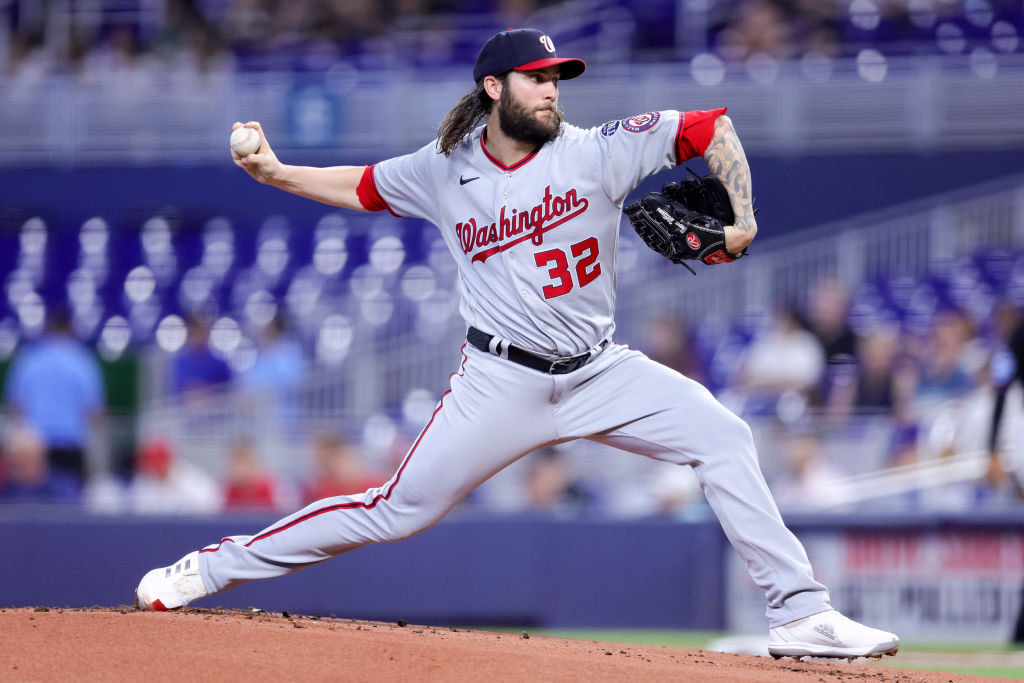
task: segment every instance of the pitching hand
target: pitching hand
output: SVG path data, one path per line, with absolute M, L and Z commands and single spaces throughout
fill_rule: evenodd
M 279 172 L 282 165 L 277 158 L 270 146 L 262 130 L 260 123 L 251 121 L 246 123 L 235 122 L 232 127 L 232 131 L 243 126 L 254 130 L 259 134 L 260 142 L 256 152 L 240 158 L 232 152 L 233 162 L 260 183 L 267 184 L 272 182 Z

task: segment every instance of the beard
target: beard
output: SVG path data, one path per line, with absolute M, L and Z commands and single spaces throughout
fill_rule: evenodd
M 531 112 L 511 95 L 508 88 L 504 88 L 498 104 L 499 124 L 503 133 L 510 138 L 522 142 L 536 145 L 540 145 L 552 141 L 560 134 L 563 114 L 556 104 Z M 550 111 L 551 115 L 546 123 L 535 114 L 545 110 Z

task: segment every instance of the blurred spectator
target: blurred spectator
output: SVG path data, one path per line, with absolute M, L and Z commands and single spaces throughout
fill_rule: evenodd
M 804 327 L 795 308 L 783 307 L 777 310 L 770 328 L 755 338 L 748 350 L 741 374 L 741 387 L 752 394 L 771 398 L 792 392 L 808 399 L 814 394 L 823 375 L 825 364 L 824 352 L 818 339 Z
M 214 354 L 209 345 L 210 321 L 202 315 L 196 314 L 188 317 L 186 343 L 178 352 L 173 360 L 171 385 L 173 393 L 193 392 L 202 391 L 211 387 L 228 382 L 231 377 L 229 367 L 225 361 Z
M 900 388 L 904 387 L 903 394 L 907 393 L 904 382 L 899 381 L 907 376 L 906 363 L 900 363 L 901 338 L 896 328 L 879 327 L 857 339 L 857 365 L 849 367 L 851 375 L 836 374 L 832 393 L 829 397 L 828 404 L 833 415 L 846 416 L 853 412 L 879 414 L 888 414 L 896 410 L 901 400 L 904 404 L 909 397 L 901 395 Z
M 361 68 L 410 65 L 433 67 L 472 62 L 477 52 L 465 47 L 481 26 L 502 27 L 534 23 L 555 24 L 537 0 L 485 0 L 469 3 L 398 0 L 388 3 L 357 0 L 274 2 L 267 0 L 229 0 L 214 2 L 167 0 L 142 10 L 125 7 L 121 12 L 86 12 L 50 7 L 41 12 L 17 11 L 19 7 L 47 4 L 24 0 L 0 5 L 0 35 L 7 36 L 7 53 L 0 66 L 19 77 L 36 78 L 43 73 L 72 72 L 122 83 L 147 70 L 186 71 L 201 74 L 231 69 L 256 70 L 326 71 L 343 59 Z M 635 41 L 589 40 L 596 63 L 624 53 L 639 63 L 670 54 L 688 57 L 687 50 L 702 50 L 713 44 L 723 60 L 738 63 L 757 55 L 772 60 L 810 55 L 824 59 L 842 55 L 851 56 L 868 45 L 889 54 L 928 53 L 953 50 L 940 27 L 951 27 L 962 54 L 991 45 L 990 24 L 997 18 L 1015 40 L 1022 27 L 1020 4 L 1007 0 L 992 3 L 889 0 L 850 2 L 810 0 L 752 0 L 646 3 L 640 12 L 633 2 L 597 2 L 589 14 L 606 15 L 616 5 L 636 28 Z M 561 31 L 586 40 L 586 19 Z M 686 31 L 671 30 L 686 23 Z
M 114 81 L 125 82 L 127 77 L 134 71 L 142 54 L 142 49 L 135 31 L 130 26 L 122 25 L 110 29 L 104 37 L 98 39 L 89 52 L 82 57 L 81 72 L 86 81 L 97 82 L 106 77 Z
M 836 58 L 841 56 L 842 48 L 842 40 L 835 22 L 826 18 L 815 17 L 813 13 L 803 16 L 795 28 L 802 33 L 802 51 L 806 57 L 819 60 Z M 819 6 L 823 4 L 815 0 L 805 0 L 806 4 Z
M 917 460 L 919 430 L 918 417 L 912 409 L 912 400 L 917 380 L 917 371 L 912 359 L 903 352 L 904 339 L 900 336 L 898 327 L 879 326 L 858 339 L 857 346 L 858 365 L 854 366 L 855 373 L 847 383 L 839 383 L 829 402 L 830 416 L 844 418 L 853 414 L 889 417 L 890 433 L 885 466 L 897 466 L 909 464 Z
M 571 474 L 562 454 L 554 448 L 548 447 L 537 451 L 530 456 L 530 467 L 526 477 L 526 492 L 528 509 L 568 517 L 583 516 L 592 512 L 596 502 L 594 495 L 583 481 Z
M 303 502 L 307 504 L 322 499 L 342 495 L 351 495 L 363 492 L 381 485 L 381 479 L 369 471 L 358 449 L 347 441 L 335 435 L 322 435 L 317 440 L 315 453 L 316 471 L 315 477 L 303 490 Z
M 817 435 L 807 429 L 795 429 L 787 438 L 783 446 L 783 455 L 786 471 L 771 487 L 776 501 L 781 510 L 814 510 L 837 503 L 837 490 L 845 475 L 840 469 L 828 462 L 823 453 L 823 444 Z
M 848 323 L 849 296 L 844 285 L 833 279 L 827 279 L 817 282 L 811 293 L 807 318 L 808 328 L 819 340 L 829 364 L 853 362 L 857 354 L 857 340 L 854 332 Z
M 821 403 L 829 403 L 833 393 L 851 381 L 856 376 L 857 342 L 855 333 L 847 322 L 849 305 L 847 290 L 836 280 L 830 278 L 817 282 L 811 293 L 807 316 L 807 323 L 809 331 L 816 336 L 824 352 L 826 365 L 820 388 Z
M 48 467 L 45 447 L 40 437 L 29 428 L 19 427 L 11 430 L 6 439 L 4 446 L 3 471 L 4 475 L 0 480 L 0 502 L 11 503 L 73 503 L 79 500 L 79 484 L 74 477 L 60 470 Z
M 920 435 L 920 424 L 906 411 L 895 413 L 892 417 L 892 429 L 888 447 L 888 460 L 887 465 L 891 467 L 898 467 L 911 464 L 918 460 L 918 442 Z
M 244 390 L 272 396 L 274 403 L 274 411 L 282 423 L 294 421 L 298 414 L 297 392 L 306 378 L 307 362 L 302 346 L 293 338 L 287 335 L 284 320 L 281 315 L 276 315 L 263 331 L 263 338 L 255 363 L 237 378 L 238 386 Z
M 698 478 L 691 467 L 683 466 L 659 468 L 651 493 L 654 498 L 656 507 L 655 514 L 687 519 L 701 518 L 712 514 L 707 506 Z
M 898 355 L 900 351 L 900 339 L 896 330 L 878 329 L 859 340 L 859 367 L 855 393 L 853 403 L 858 409 L 882 412 L 891 412 L 898 402 L 910 397 L 901 396 L 899 378 L 906 376 L 906 370 L 898 369 Z
M 718 48 L 721 55 L 728 61 L 741 61 L 755 54 L 764 54 L 777 59 L 783 59 L 790 56 L 792 46 L 789 36 L 789 24 L 780 4 L 769 0 L 747 0 L 738 5 L 727 26 L 718 36 Z
M 972 323 L 965 314 L 957 310 L 949 309 L 937 313 L 933 318 L 928 338 L 924 344 L 919 346 L 918 371 L 913 401 L 926 408 L 952 398 L 961 398 L 974 387 L 974 379 L 964 367 L 964 354 L 973 335 Z
M 223 509 L 235 511 L 253 511 L 278 509 L 282 507 L 279 492 L 279 486 L 260 461 L 256 453 L 253 443 L 246 438 L 235 443 L 230 455 L 227 478 L 224 486 Z
M 893 363 L 891 375 L 891 404 L 888 412 L 892 422 L 892 436 L 889 449 L 889 465 L 898 466 L 911 463 L 917 460 L 918 443 L 920 428 L 913 401 L 917 380 L 917 369 L 912 356 L 905 352 L 904 346 L 910 342 L 902 337 L 898 342 L 900 346 Z
M 194 515 L 215 513 L 221 508 L 221 496 L 216 482 L 206 471 L 187 461 L 176 458 L 168 443 L 161 440 L 152 440 L 141 445 L 136 464 L 136 474 L 129 486 L 128 493 L 129 507 L 131 511 L 142 514 Z
M 15 84 L 24 87 L 32 87 L 38 84 L 46 74 L 54 70 L 57 60 L 55 55 L 51 52 L 46 51 L 45 44 L 41 31 L 30 30 L 23 33 L 13 33 L 10 37 L 7 48 L 6 68 L 3 75 L 10 76 Z
M 238 383 L 242 388 L 257 390 L 289 391 L 298 388 L 305 377 L 307 364 L 305 355 L 301 346 L 295 339 L 286 334 L 286 325 L 283 317 L 278 313 L 263 331 L 263 339 L 256 361 L 253 366 L 239 376 Z
M 650 358 L 698 382 L 705 383 L 705 368 L 702 356 L 685 321 L 672 315 L 667 314 L 658 317 L 649 326 L 647 343 L 644 348 Z
M 48 321 L 48 332 L 19 351 L 12 364 L 6 385 L 6 401 L 42 438 L 46 448 L 46 458 L 51 467 L 73 477 L 80 485 L 86 476 L 85 453 L 91 434 L 91 422 L 97 420 L 105 405 L 100 363 L 90 350 L 72 335 L 70 319 L 65 310 L 57 308 L 52 311 Z
M 191 0 L 170 0 L 167 5 L 167 15 L 162 31 L 152 44 L 152 49 L 171 63 L 187 70 L 203 73 L 208 73 L 233 69 L 233 59 L 227 45 L 221 28 L 214 23 L 205 20 L 203 14 Z

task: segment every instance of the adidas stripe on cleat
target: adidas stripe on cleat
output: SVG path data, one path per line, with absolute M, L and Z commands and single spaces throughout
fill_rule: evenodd
M 777 659 L 785 656 L 797 658 L 804 657 L 837 658 L 878 657 L 897 654 L 900 639 L 894 634 L 868 627 L 847 618 L 835 610 L 829 610 L 769 630 L 769 655 Z
M 170 611 L 180 609 L 195 600 L 209 595 L 199 571 L 198 551 L 193 551 L 171 566 L 151 570 L 142 579 L 136 591 L 136 606 L 141 610 Z

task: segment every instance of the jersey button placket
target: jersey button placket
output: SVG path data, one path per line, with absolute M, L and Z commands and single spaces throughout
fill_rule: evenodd
M 502 194 L 506 211 L 511 211 L 509 197 L 510 199 L 509 187 L 513 176 L 509 173 L 503 174 L 504 182 L 504 186 L 502 190 Z M 514 252 L 510 250 L 507 253 L 507 261 L 516 261 L 516 256 Z M 524 300 L 529 298 L 529 291 L 526 289 L 521 289 L 519 293 Z M 509 276 L 514 280 L 520 279 L 518 273 L 514 270 L 509 270 Z

